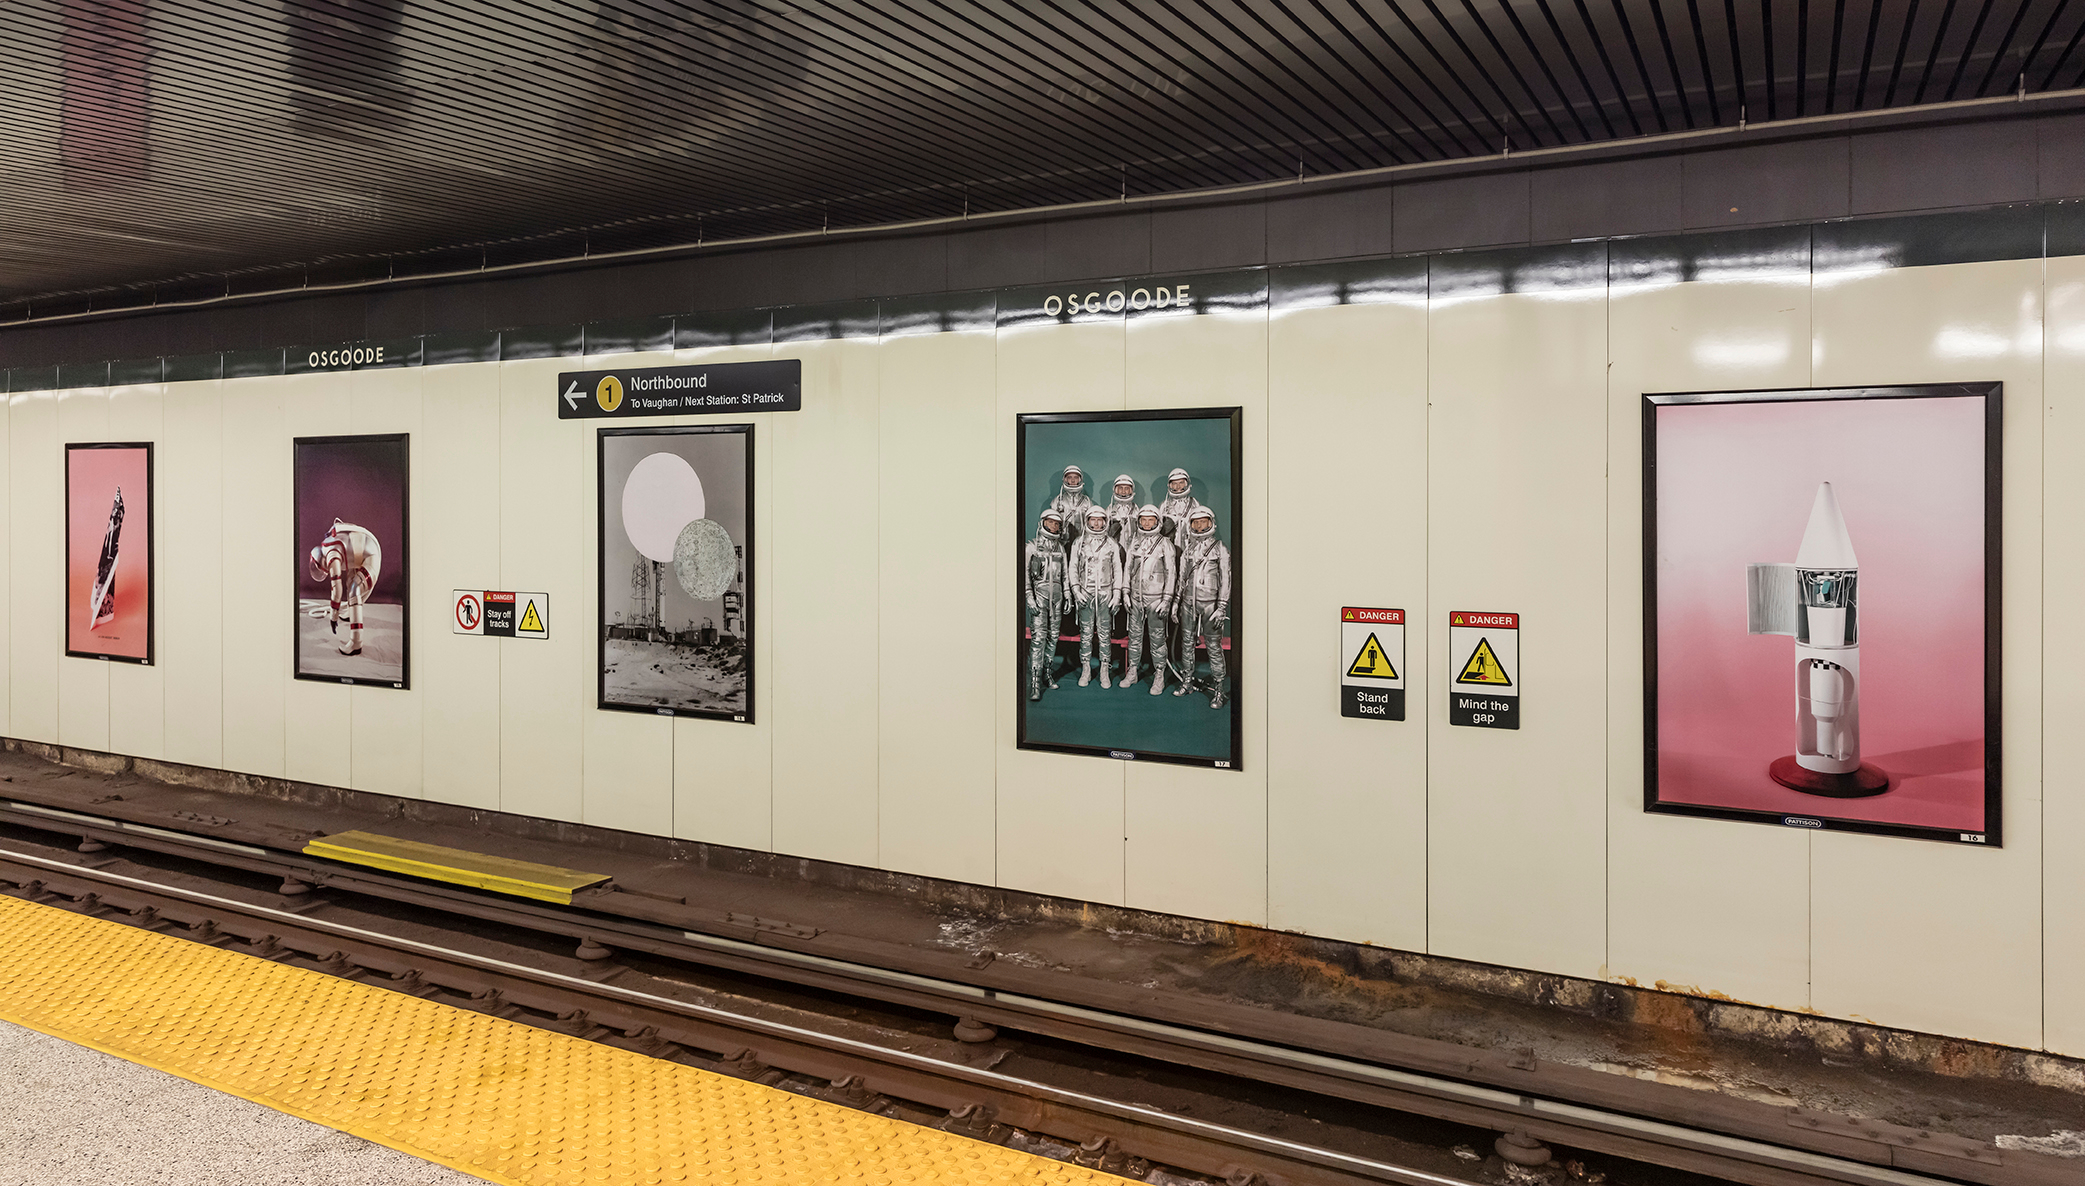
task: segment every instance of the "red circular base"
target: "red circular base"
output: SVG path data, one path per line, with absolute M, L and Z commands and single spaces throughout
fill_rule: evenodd
M 1862 764 L 1855 772 L 1848 774 L 1828 774 L 1812 771 L 1801 766 L 1793 754 L 1774 760 L 1769 767 L 1769 774 L 1777 783 L 1803 793 L 1834 798 L 1860 798 L 1882 794 L 1890 788 L 1890 776 L 1870 764 Z

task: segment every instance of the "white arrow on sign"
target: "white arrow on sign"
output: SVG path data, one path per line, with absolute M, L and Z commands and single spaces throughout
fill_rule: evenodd
M 575 379 L 562 395 L 571 409 L 576 411 L 581 395 Z

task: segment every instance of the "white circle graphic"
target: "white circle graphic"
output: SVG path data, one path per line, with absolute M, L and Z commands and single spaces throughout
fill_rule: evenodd
M 675 544 L 684 526 L 705 516 L 706 502 L 701 480 L 689 463 L 678 455 L 662 452 L 648 455 L 636 464 L 625 484 L 622 501 L 622 522 L 631 544 L 646 558 L 661 564 L 674 561 Z

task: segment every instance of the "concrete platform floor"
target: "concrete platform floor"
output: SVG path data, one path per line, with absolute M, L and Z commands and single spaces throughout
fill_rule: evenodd
M 0 1136 L 0 1186 L 51 1186 L 56 1183 L 92 1183 L 96 1186 L 393 1186 L 485 1186 L 483 1180 L 162 1072 L 0 1021 Z

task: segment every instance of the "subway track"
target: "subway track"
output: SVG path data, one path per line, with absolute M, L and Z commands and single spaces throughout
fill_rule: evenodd
M 1613 1186 L 1685 1186 L 1714 1180 L 1773 1186 L 2030 1181 L 1962 1156 L 1972 1175 L 1935 1176 L 1497 1088 L 952 981 L 578 909 L 551 906 L 185 833 L 12 802 L 0 804 L 0 892 L 369 983 L 1147 1181 L 1246 1184 L 1605 1182 Z M 1558 1147 L 1558 1164 L 1530 1174 L 1486 1154 L 1500 1132 L 1527 1132 Z M 748 928 L 802 941 L 804 928 L 746 918 Z

